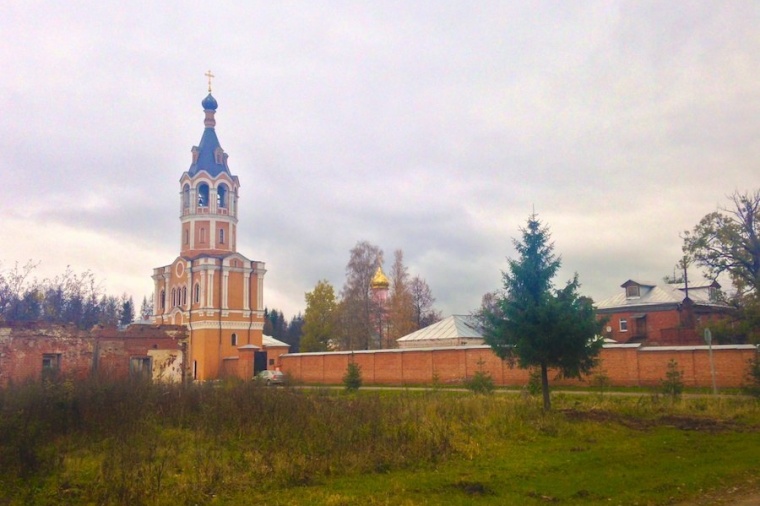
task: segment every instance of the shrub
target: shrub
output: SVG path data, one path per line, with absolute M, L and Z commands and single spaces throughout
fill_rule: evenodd
M 536 396 L 542 393 L 542 388 L 541 381 L 540 370 L 534 368 L 530 370 L 529 375 L 529 379 L 526 388 L 527 392 L 532 396 Z
M 671 397 L 671 400 L 675 401 L 679 399 L 684 389 L 683 376 L 683 371 L 679 369 L 677 361 L 672 359 L 668 362 L 665 378 L 661 382 L 661 389 L 662 393 Z
M 493 379 L 489 373 L 481 369 L 481 370 L 476 371 L 472 378 L 465 380 L 464 385 L 467 389 L 475 393 L 482 394 L 491 394 L 495 387 Z
M 347 367 L 345 375 L 343 377 L 343 383 L 347 391 L 356 391 L 362 386 L 362 382 L 361 367 L 357 364 L 353 362 L 350 362 Z
M 745 393 L 752 396 L 760 398 L 760 358 L 757 358 L 748 360 L 749 367 L 746 376 L 745 383 L 742 388 Z
M 605 370 L 599 370 L 591 379 L 592 386 L 597 390 L 600 396 L 603 396 L 604 394 L 609 388 L 611 384 L 610 379 Z

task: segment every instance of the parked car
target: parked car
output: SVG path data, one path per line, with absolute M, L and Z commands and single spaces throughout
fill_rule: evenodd
M 280 385 L 284 384 L 285 380 L 284 374 L 282 372 L 274 370 L 265 370 L 258 373 L 255 377 L 256 381 L 266 384 L 267 386 L 274 385 Z

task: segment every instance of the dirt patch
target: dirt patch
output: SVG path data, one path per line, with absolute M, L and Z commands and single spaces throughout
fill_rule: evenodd
M 480 496 L 495 495 L 495 492 L 491 488 L 484 484 L 479 482 L 467 481 L 459 481 L 451 486 L 451 487 L 464 493 L 469 496 Z
M 617 423 L 629 428 L 637 430 L 647 430 L 657 427 L 672 427 L 682 430 L 717 433 L 718 432 L 758 432 L 759 427 L 745 425 L 729 420 L 678 415 L 667 415 L 655 418 L 645 419 L 610 411 L 600 410 L 582 411 L 571 409 L 560 410 L 570 420 L 575 420 Z

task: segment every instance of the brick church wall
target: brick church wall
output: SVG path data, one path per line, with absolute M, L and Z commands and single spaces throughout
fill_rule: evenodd
M 280 356 L 282 370 L 298 381 L 321 384 L 341 384 L 348 364 L 352 360 L 361 366 L 363 381 L 368 384 L 387 384 L 400 385 L 431 384 L 435 380 L 442 384 L 457 384 L 472 376 L 479 370 L 487 371 L 498 385 L 521 386 L 528 383 L 529 371 L 510 366 L 501 360 L 487 346 L 464 347 L 291 354 Z M 597 370 L 608 376 L 611 384 L 617 386 L 657 386 L 664 377 L 670 360 L 675 360 L 682 371 L 685 385 L 691 387 L 711 387 L 711 376 L 707 346 L 643 347 L 639 345 L 611 345 L 602 350 Z M 748 361 L 757 357 L 757 348 L 751 345 L 712 346 L 717 386 L 726 388 L 742 386 L 748 369 Z M 551 375 L 552 385 L 583 385 L 584 382 L 572 379 L 556 379 Z

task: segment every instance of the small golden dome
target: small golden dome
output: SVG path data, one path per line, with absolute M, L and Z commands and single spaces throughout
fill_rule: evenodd
M 390 282 L 386 276 L 383 272 L 381 267 L 379 265 L 371 281 L 370 286 L 372 289 L 383 288 L 389 288 Z

